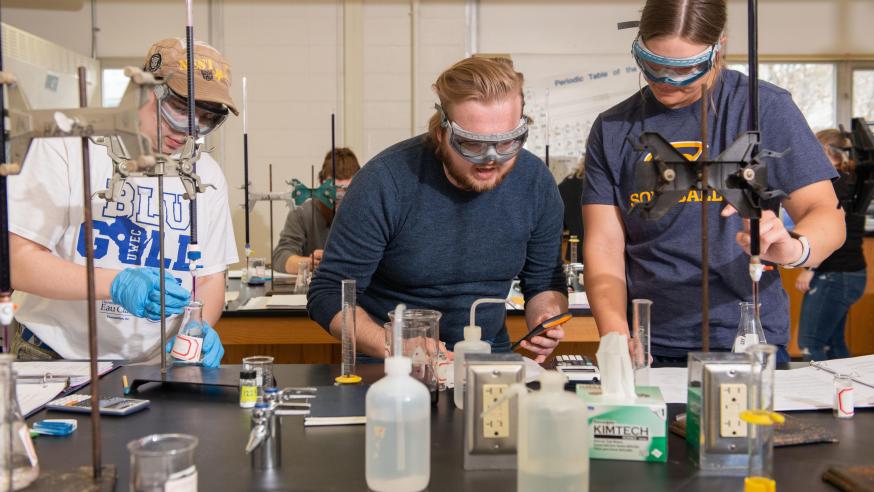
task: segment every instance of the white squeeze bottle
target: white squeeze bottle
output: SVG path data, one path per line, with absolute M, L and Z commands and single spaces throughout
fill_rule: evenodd
M 371 386 L 366 395 L 366 482 L 369 488 L 377 492 L 400 492 L 424 490 L 428 486 L 430 475 L 430 430 L 431 402 L 429 390 L 419 381 L 410 376 L 412 365 L 411 358 L 403 357 L 401 332 L 405 305 L 399 304 L 395 312 L 393 332 L 395 352 L 393 356 L 385 359 L 386 376 Z
M 554 371 L 544 371 L 540 377 L 541 391 L 523 395 L 520 401 L 517 464 L 518 472 L 517 491 L 535 491 L 589 492 L 589 456 L 587 411 L 586 404 L 574 394 L 564 391 L 565 377 Z
M 475 325 L 475 310 L 478 305 L 482 303 L 497 303 L 506 304 L 506 299 L 485 299 L 479 299 L 472 304 L 470 311 L 470 324 L 464 327 L 464 340 L 455 344 L 453 351 L 454 360 L 453 363 L 453 371 L 454 387 L 453 394 L 455 406 L 459 409 L 463 409 L 465 390 L 466 375 L 465 358 L 466 353 L 491 353 L 491 345 L 481 340 L 482 330 L 480 326 Z

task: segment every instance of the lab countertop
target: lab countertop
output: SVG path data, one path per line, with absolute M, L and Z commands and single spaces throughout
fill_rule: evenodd
M 249 285 L 238 279 L 229 279 L 227 291 L 239 291 L 239 296 L 234 300 L 227 303 L 223 312 L 223 317 L 309 317 L 305 308 L 281 308 L 259 309 L 241 309 L 251 298 L 264 296 L 272 289 L 269 279 L 264 285 Z M 570 312 L 575 316 L 591 316 L 591 309 L 571 309 Z M 524 316 L 524 310 L 515 309 L 507 309 L 508 316 Z
M 243 449 L 250 429 L 249 412 L 238 408 L 238 391 L 234 388 L 147 384 L 131 397 L 151 399 L 151 409 L 125 417 L 105 417 L 101 419 L 104 462 L 118 466 L 119 479 L 116 490 L 127 490 L 130 474 L 127 442 L 152 433 L 184 432 L 200 438 L 195 459 L 199 475 L 199 489 L 229 491 L 262 490 L 354 491 L 367 490 L 364 477 L 365 455 L 365 426 L 303 428 L 302 417 L 282 417 L 282 468 L 271 474 L 255 474 Z M 872 464 L 871 451 L 874 447 L 874 410 L 857 410 L 856 417 L 846 420 L 835 419 L 830 412 L 805 412 L 792 414 L 808 422 L 835 428 L 840 444 L 819 444 L 775 449 L 775 470 L 779 490 L 834 491 L 819 478 L 829 465 Z M 742 489 L 742 478 L 702 477 L 687 458 L 685 440 L 670 433 L 668 463 L 590 460 L 590 488 L 591 492 L 623 490 L 735 492 Z M 452 405 L 452 392 L 444 392 L 432 412 L 431 429 L 431 477 L 428 491 L 515 490 L 516 474 L 515 470 L 493 471 L 463 471 L 463 413 Z M 28 423 L 45 418 L 76 418 L 79 424 L 78 430 L 70 437 L 37 437 L 35 443 L 42 470 L 60 470 L 90 464 L 90 421 L 88 415 L 40 411 Z M 276 365 L 273 371 L 280 386 L 329 385 L 340 370 L 338 365 Z M 146 366 L 129 366 L 101 378 L 102 395 L 121 396 L 123 373 L 130 379 L 155 368 Z M 359 371 L 367 383 L 382 377 L 382 365 L 361 365 Z M 669 418 L 684 410 L 682 405 L 669 405 Z

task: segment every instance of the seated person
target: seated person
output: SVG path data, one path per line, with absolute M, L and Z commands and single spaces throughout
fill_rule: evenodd
M 301 261 L 310 262 L 310 272 L 319 265 L 335 211 L 320 201 L 307 200 L 302 206 L 294 208 L 289 212 L 278 243 L 274 251 L 272 259 L 273 268 L 277 271 L 295 274 Z M 359 171 L 360 165 L 354 153 L 349 148 L 336 148 L 336 178 L 333 182 L 337 188 L 335 208 L 339 206 L 343 196 L 354 175 Z M 319 176 L 320 184 L 334 177 L 331 150 L 326 154 Z

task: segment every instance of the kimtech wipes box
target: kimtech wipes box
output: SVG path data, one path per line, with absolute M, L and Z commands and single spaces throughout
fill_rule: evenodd
M 619 400 L 603 396 L 599 385 L 579 384 L 576 388 L 577 394 L 587 403 L 590 444 L 590 458 L 659 462 L 667 462 L 667 416 L 666 405 L 658 387 L 641 386 L 634 388 L 638 397 L 634 400 Z

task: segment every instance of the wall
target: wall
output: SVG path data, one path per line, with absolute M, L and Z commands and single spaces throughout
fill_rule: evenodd
M 249 76 L 249 107 L 250 179 L 254 190 L 267 190 L 267 164 L 274 164 L 274 189 L 286 189 L 284 181 L 297 178 L 309 183 L 310 166 L 319 166 L 330 145 L 330 112 L 337 113 L 337 145 L 350 144 L 362 163 L 389 145 L 424 130 L 434 99 L 430 86 L 438 73 L 465 55 L 472 43 L 478 52 L 548 55 L 559 61 L 562 55 L 627 55 L 634 32 L 616 30 L 616 22 L 637 19 L 643 0 L 250 0 L 194 0 L 196 37 L 209 40 L 224 51 L 233 64 L 234 98 L 242 104 L 241 76 Z M 868 32 L 874 13 L 874 2 L 867 0 L 760 0 L 760 48 L 763 55 L 872 55 L 874 40 Z M 139 58 L 154 39 L 184 35 L 184 0 L 97 0 L 97 56 L 107 58 Z M 85 55 L 91 53 L 91 0 L 5 0 L 2 20 Z M 243 244 L 242 121 L 233 117 L 209 142 L 226 173 L 240 252 Z M 729 52 L 739 56 L 746 52 L 746 1 L 729 0 Z M 269 257 L 268 206 L 259 202 L 252 216 L 252 241 L 257 255 Z M 277 236 L 287 209 L 276 204 L 274 223 Z M 476 11 L 478 22 L 468 26 L 468 10 Z

